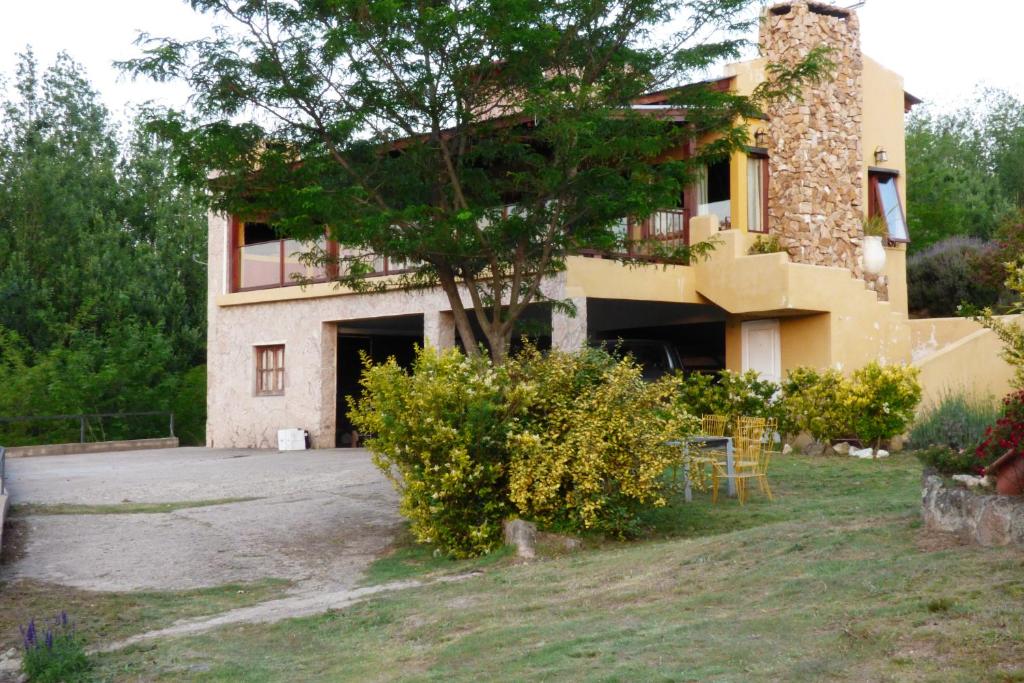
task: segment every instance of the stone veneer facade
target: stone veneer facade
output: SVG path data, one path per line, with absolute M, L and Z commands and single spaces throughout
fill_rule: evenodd
M 858 278 L 864 278 L 861 263 L 864 161 L 862 145 L 863 67 L 858 20 L 854 12 L 812 2 L 799 1 L 772 6 L 763 14 L 760 41 L 762 55 L 769 63 L 794 64 L 822 44 L 835 50 L 829 57 L 837 64 L 834 74 L 823 82 L 806 86 L 802 97 L 776 103 L 769 108 L 767 130 L 770 139 L 768 210 L 770 225 L 794 261 L 815 265 L 846 267 Z

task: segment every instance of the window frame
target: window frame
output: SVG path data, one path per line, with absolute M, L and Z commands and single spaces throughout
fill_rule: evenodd
M 868 217 L 880 216 L 885 220 L 887 234 L 886 238 L 888 243 L 892 245 L 899 244 L 907 244 L 911 242 L 906 214 L 897 183 L 900 174 L 899 170 L 873 167 L 868 168 Z M 906 237 L 893 237 L 891 231 L 888 220 L 883 209 L 884 205 L 881 194 L 881 178 L 891 179 L 896 190 L 895 197 L 903 222 Z
M 246 287 L 241 287 L 241 256 L 240 249 L 245 246 L 241 242 L 241 233 L 246 223 L 266 222 L 256 217 L 242 218 L 238 216 L 232 215 L 229 222 L 230 233 L 228 243 L 229 271 L 230 275 L 228 291 L 234 293 L 287 287 L 301 285 L 285 276 L 285 263 L 287 255 L 285 251 L 285 244 L 290 238 L 283 238 L 252 244 L 268 244 L 276 242 L 279 250 L 278 257 L 278 282 L 274 284 L 261 285 Z M 328 264 L 325 276 L 313 279 L 315 283 L 328 282 L 337 276 L 337 264 Z M 324 237 L 326 241 L 328 253 L 336 259 L 339 254 L 339 244 L 329 239 L 329 230 L 325 228 Z
M 747 220 L 747 232 L 757 234 L 770 234 L 768 218 L 768 202 L 770 177 L 769 172 L 769 158 L 766 150 L 758 149 L 747 149 L 747 160 L 749 165 L 750 159 L 755 158 L 761 160 L 761 228 L 758 230 L 751 229 L 750 225 L 749 216 L 750 188 L 748 182 L 746 190 L 747 209 L 748 213 Z M 749 179 L 749 172 L 746 177 Z
M 267 396 L 283 396 L 285 392 L 286 375 L 285 368 L 285 344 L 280 343 L 276 344 L 262 344 L 254 346 L 255 362 L 254 396 L 260 397 Z M 268 389 L 264 383 L 265 374 L 269 372 L 274 382 L 274 387 Z M 273 364 L 270 368 L 264 367 L 264 357 L 268 352 L 273 360 Z

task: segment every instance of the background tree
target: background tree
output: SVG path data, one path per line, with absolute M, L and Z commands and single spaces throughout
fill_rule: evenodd
M 340 280 L 366 289 L 367 253 L 415 265 L 405 286 L 439 285 L 448 296 L 460 337 L 470 353 L 477 352 L 476 323 L 495 361 L 504 359 L 517 319 L 531 303 L 551 301 L 543 288 L 545 277 L 563 270 L 566 256 L 584 247 L 623 254 L 631 244 L 616 227 L 623 216 L 644 218 L 657 209 L 671 206 L 704 165 L 747 142 L 741 119 L 759 113 L 759 100 L 797 93 L 800 80 L 821 75 L 828 62 L 820 50 L 794 66 L 773 69 L 774 78 L 751 99 L 696 85 L 671 92 L 672 109 L 639 111 L 630 104 L 643 93 L 685 84 L 721 59 L 738 57 L 751 0 L 459 0 L 452 2 L 369 2 L 359 0 L 192 0 L 193 7 L 227 23 L 211 37 L 187 42 L 143 36 L 144 56 L 124 64 L 129 71 L 159 79 L 181 78 L 192 87 L 195 116 L 171 111 L 154 126 L 179 152 L 183 168 L 199 179 L 218 171 L 211 199 L 215 209 L 264 218 L 288 236 L 312 240 L 327 230 L 347 251 L 339 266 Z M 706 133 L 718 138 L 686 160 L 669 154 Z M 665 249 L 661 255 L 683 259 L 708 247 Z M 308 260 L 325 264 L 329 255 L 314 248 Z M 661 38 L 670 24 L 680 30 Z
M 183 440 L 202 442 L 204 417 L 190 407 L 204 404 L 205 290 L 205 210 L 198 190 L 175 177 L 168 146 L 132 123 L 122 138 L 78 65 L 64 54 L 42 74 L 30 52 L 22 56 L 9 94 L 0 105 L 0 416 L 154 410 L 186 407 L 191 417 L 180 424 Z M 16 427 L 0 426 L 0 443 L 11 445 L 32 441 L 77 440 L 78 426 L 41 423 Z M 95 425 L 93 438 L 152 434 L 166 425 L 136 423 Z

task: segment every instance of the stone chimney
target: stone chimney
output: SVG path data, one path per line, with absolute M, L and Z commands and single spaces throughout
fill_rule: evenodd
M 862 60 L 858 19 L 853 11 L 805 0 L 796 0 L 768 7 L 762 18 L 760 41 L 761 54 L 769 63 L 795 64 L 820 44 L 834 49 L 829 58 L 837 64 L 835 72 L 821 83 L 805 86 L 802 97 L 769 106 L 769 163 L 770 179 L 768 197 L 769 225 L 794 261 L 823 266 L 840 266 L 850 269 L 856 277 L 863 277 L 861 264 L 863 155 L 862 142 Z

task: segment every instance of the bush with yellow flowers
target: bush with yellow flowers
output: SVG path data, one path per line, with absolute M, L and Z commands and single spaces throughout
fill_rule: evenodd
M 350 416 L 355 427 L 369 436 L 367 445 L 377 466 L 390 478 L 401 496 L 400 511 L 410 522 L 411 531 L 419 542 L 432 543 L 452 557 L 468 557 L 483 554 L 501 545 L 501 522 L 514 511 L 508 499 L 508 433 L 519 405 L 506 371 L 481 358 L 468 358 L 455 349 L 441 353 L 427 348 L 418 352 L 410 372 L 399 367 L 393 359 L 375 366 L 367 361 L 362 380 L 363 398 L 350 402 Z
M 637 533 L 639 511 L 666 504 L 665 472 L 679 462 L 679 447 L 668 443 L 694 433 L 700 425 L 677 400 L 682 377 L 667 377 L 651 383 L 643 381 L 641 368 L 628 358 L 620 362 L 600 350 L 586 350 L 576 353 L 551 352 L 545 355 L 529 348 L 508 364 L 513 383 L 522 388 L 527 411 L 509 432 L 510 466 L 510 498 L 521 515 L 551 527 L 575 531 L 593 530 L 624 538 Z
M 794 433 L 807 432 L 816 440 L 828 444 L 833 438 L 848 435 L 850 427 L 849 405 L 843 401 L 843 396 L 849 392 L 849 382 L 841 373 L 831 368 L 820 372 L 811 368 L 801 367 L 790 370 L 782 384 L 782 405 Z
M 883 439 L 888 439 L 903 433 L 914 418 L 915 410 L 922 397 L 922 390 L 918 381 L 919 369 L 903 365 L 883 365 L 873 362 L 853 372 L 850 379 L 849 388 L 840 398 L 850 417 L 851 429 L 864 444 L 871 444 L 876 450 Z

